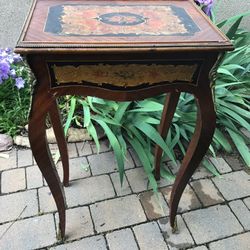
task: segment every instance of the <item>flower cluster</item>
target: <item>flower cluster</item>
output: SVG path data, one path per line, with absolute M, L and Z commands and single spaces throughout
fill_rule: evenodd
M 206 16 L 207 14 L 210 18 L 212 14 L 211 10 L 214 2 L 214 0 L 195 0 L 196 3 L 200 6 L 201 6 L 202 10 L 206 13 Z
M 5 48 L 7 49 L 0 49 L 0 84 L 2 84 L 8 81 L 9 81 L 13 82 L 18 89 L 24 88 L 25 81 L 24 80 L 22 76 L 23 76 L 23 72 L 26 68 L 19 63 L 23 61 L 20 55 L 14 53 L 10 48 Z

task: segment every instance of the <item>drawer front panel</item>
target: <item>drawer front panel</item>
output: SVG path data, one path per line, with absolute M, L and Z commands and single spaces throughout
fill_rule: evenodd
M 116 64 L 98 63 L 100 64 L 81 64 L 75 65 L 51 63 L 48 65 L 55 85 L 80 84 L 89 84 L 101 86 L 103 85 L 107 85 L 124 88 L 131 87 L 137 87 L 141 85 L 150 85 L 163 83 L 186 82 L 194 84 L 196 75 L 198 68 L 198 64 L 158 64 L 154 63 L 148 64 L 138 64 L 134 63 Z

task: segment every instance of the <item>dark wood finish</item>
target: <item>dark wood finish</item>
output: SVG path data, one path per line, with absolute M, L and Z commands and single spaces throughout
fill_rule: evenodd
M 55 104 L 55 97 L 49 93 L 49 75 L 47 74 L 47 70 L 45 62 L 37 57 L 38 58 L 33 58 L 32 63 L 30 64 L 36 77 L 38 82 L 34 91 L 34 97 L 32 101 L 32 109 L 30 114 L 29 125 L 29 139 L 32 151 L 37 164 L 41 171 L 51 191 L 56 203 L 59 215 L 60 224 L 59 226 L 62 236 L 66 235 L 65 234 L 65 212 L 66 206 L 64 192 L 49 149 L 46 136 L 46 117 L 49 112 Z
M 56 203 L 59 214 L 61 237 L 65 236 L 65 212 L 66 206 L 63 189 L 50 154 L 46 140 L 45 125 L 45 119 L 49 113 L 56 136 L 62 160 L 64 173 L 64 186 L 68 185 L 69 171 L 67 148 L 56 103 L 56 98 L 63 95 L 88 95 L 118 101 L 140 100 L 164 93 L 170 93 L 166 100 L 160 127 L 161 136 L 165 137 L 171 121 L 181 92 L 188 92 L 195 96 L 199 112 L 198 113 L 195 132 L 182 163 L 171 194 L 170 213 L 171 226 L 174 227 L 177 208 L 182 194 L 191 176 L 199 164 L 206 152 L 212 139 L 215 126 L 215 113 L 209 78 L 209 72 L 216 61 L 221 52 L 233 49 L 230 42 L 208 19 L 194 4 L 192 0 L 154 1 L 105 1 L 75 0 L 71 1 L 55 0 L 36 0 L 33 5 L 16 48 L 16 52 L 26 55 L 29 63 L 37 79 L 37 83 L 35 87 L 29 123 L 29 137 L 33 154 L 42 173 L 48 184 Z M 159 179 L 162 150 L 156 147 L 155 168 L 155 177 Z M 87 17 L 96 13 L 96 8 L 99 14 L 90 20 L 90 28 L 85 22 L 82 26 L 76 15 Z
M 161 122 L 160 123 L 159 132 L 165 141 L 170 127 L 179 99 L 180 94 L 179 90 L 174 92 L 170 92 L 166 97 L 165 103 L 164 104 L 164 108 L 162 114 Z M 162 154 L 163 151 L 162 148 L 157 145 L 156 144 L 155 153 L 155 176 L 156 180 L 160 180 L 160 170 Z
M 69 185 L 69 160 L 67 146 L 66 137 L 65 139 L 63 127 L 61 121 L 60 115 L 60 111 L 58 110 L 57 101 L 55 100 L 51 103 L 51 107 L 49 111 L 49 115 L 51 122 L 55 135 L 59 150 L 61 158 L 63 169 L 63 182 L 65 187 Z

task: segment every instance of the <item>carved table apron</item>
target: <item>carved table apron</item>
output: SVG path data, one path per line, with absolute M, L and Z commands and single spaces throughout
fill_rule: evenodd
M 65 236 L 65 203 L 64 192 L 51 156 L 46 139 L 45 122 L 47 115 L 50 117 L 57 141 L 64 171 L 63 182 L 66 187 L 69 181 L 69 163 L 66 143 L 57 105 L 57 97 L 64 95 L 71 95 L 94 96 L 116 101 L 125 101 L 140 100 L 168 92 L 165 102 L 159 130 L 164 139 L 167 135 L 181 92 L 188 92 L 195 96 L 198 109 L 196 126 L 195 131 L 181 165 L 171 193 L 170 210 L 170 225 L 175 228 L 175 218 L 180 198 L 190 178 L 201 161 L 211 143 L 216 123 L 216 116 L 214 108 L 212 92 L 210 84 L 209 73 L 221 52 L 232 49 L 232 45 L 227 39 L 205 16 L 191 1 L 88 1 L 38 0 L 34 2 L 15 51 L 26 56 L 29 64 L 37 80 L 34 90 L 33 98 L 29 121 L 29 137 L 32 151 L 36 161 L 51 191 L 56 203 L 59 214 L 61 237 Z M 155 156 L 155 168 L 154 172 L 156 179 L 160 180 L 160 162 L 162 154 L 162 149 L 156 145 Z

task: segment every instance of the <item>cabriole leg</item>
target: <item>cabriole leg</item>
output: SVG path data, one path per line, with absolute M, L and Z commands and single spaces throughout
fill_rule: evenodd
M 58 107 L 56 99 L 51 102 L 51 106 L 49 110 L 49 114 L 52 126 L 54 131 L 58 146 L 61 158 L 63 169 L 63 182 L 64 186 L 68 186 L 69 184 L 69 160 L 67 146 L 66 138 L 65 137 L 63 127 L 61 121 L 59 108 L 58 110 Z
M 189 180 L 202 160 L 206 153 L 212 140 L 214 132 L 216 125 L 216 114 L 214 109 L 214 105 L 212 96 L 211 89 L 207 89 L 206 93 L 199 93 L 197 96 L 197 104 L 198 108 L 197 115 L 197 119 L 195 131 L 185 156 L 183 160 L 172 190 L 170 202 L 170 222 L 174 232 L 176 230 L 177 224 L 175 220 L 178 206 L 180 199 L 185 188 Z
M 167 136 L 169 128 L 172 122 L 172 119 L 174 115 L 176 108 L 177 105 L 179 100 L 180 92 L 172 92 L 168 94 L 167 95 L 165 101 L 160 124 L 159 128 L 159 132 L 161 136 L 162 136 L 164 140 Z M 163 151 L 162 148 L 157 145 L 156 144 L 155 151 L 155 176 L 156 180 L 160 180 L 160 169 L 162 154 Z
M 66 207 L 64 193 L 60 180 L 53 161 L 48 146 L 46 135 L 46 125 L 45 123 L 47 114 L 49 111 L 54 100 L 50 98 L 42 88 L 40 89 L 38 88 L 33 98 L 32 109 L 30 116 L 29 123 L 29 138 L 32 151 L 37 164 L 41 171 L 43 176 L 47 183 L 55 200 L 59 215 L 60 223 L 59 225 L 60 229 L 61 238 L 63 239 L 65 235 L 65 211 Z

